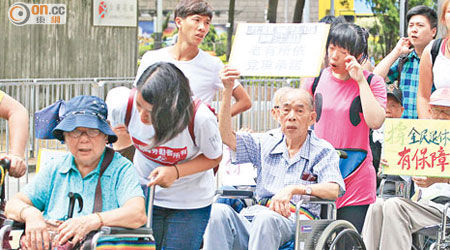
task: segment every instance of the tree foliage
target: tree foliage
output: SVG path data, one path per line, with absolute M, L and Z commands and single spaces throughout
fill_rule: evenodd
M 383 56 L 390 52 L 395 46 L 399 38 L 400 9 L 399 5 L 400 5 L 399 0 L 394 1 L 390 0 L 367 0 L 367 2 L 371 7 L 372 11 L 377 18 L 378 22 L 375 22 L 373 27 L 371 27 L 369 31 L 371 35 L 378 38 L 378 44 L 384 44 L 385 47 L 381 46 L 381 52 Z M 408 0 L 408 9 L 415 6 L 420 5 L 424 5 L 429 6 L 435 8 L 435 4 L 433 0 Z
M 209 32 L 204 39 L 202 43 L 199 47 L 203 50 L 208 51 L 214 51 L 217 56 L 221 56 L 226 53 L 226 42 L 227 34 L 223 33 L 219 36 L 214 26 L 210 24 L 210 28 Z

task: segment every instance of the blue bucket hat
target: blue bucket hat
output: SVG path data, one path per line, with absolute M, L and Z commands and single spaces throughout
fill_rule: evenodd
M 61 141 L 64 141 L 64 137 L 63 132 L 69 132 L 74 130 L 78 127 L 83 127 L 97 129 L 101 131 L 104 134 L 108 136 L 108 142 L 113 143 L 117 141 L 117 137 L 111 129 L 106 120 L 107 118 L 107 105 L 103 100 L 95 96 L 85 96 L 81 95 L 74 98 L 65 103 L 65 111 L 61 118 L 61 122 L 52 130 L 54 137 Z

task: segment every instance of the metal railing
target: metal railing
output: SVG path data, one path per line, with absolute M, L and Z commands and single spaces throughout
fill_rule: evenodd
M 110 89 L 120 86 L 132 87 L 134 81 L 134 77 L 125 77 L 121 78 L 78 78 L 56 79 L 0 79 L 0 89 L 20 102 L 26 107 L 30 114 L 29 135 L 30 133 L 28 150 L 26 158 L 28 164 L 30 159 L 36 159 L 40 148 L 55 149 L 61 149 L 66 147 L 56 140 L 45 140 L 35 139 L 34 122 L 34 113 L 39 110 L 59 100 L 69 100 L 74 97 L 80 95 L 94 95 L 104 99 Z M 249 94 L 252 99 L 252 108 L 249 110 L 233 118 L 234 129 L 238 129 L 243 127 L 251 129 L 256 132 L 266 131 L 278 126 L 277 122 L 271 118 L 270 112 L 272 105 L 271 101 L 274 93 L 278 88 L 285 86 L 299 87 L 299 79 L 241 79 L 240 82 Z M 0 153 L 8 153 L 9 146 L 8 126 L 6 120 L 0 119 Z M 13 178 L 9 178 L 7 182 L 7 199 L 11 193 L 19 192 L 23 183 L 28 183 L 29 177 L 27 172 L 26 176 L 17 181 L 16 186 Z M 218 111 L 221 97 L 221 92 L 219 92 L 211 105 Z

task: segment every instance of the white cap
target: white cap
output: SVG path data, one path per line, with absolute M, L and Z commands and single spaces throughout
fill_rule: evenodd
M 129 88 L 122 86 L 111 89 L 108 93 L 105 100 L 108 110 L 108 118 L 113 128 L 119 125 L 124 124 L 126 113 L 126 107 L 131 90 Z
M 430 105 L 443 106 L 450 107 L 450 88 L 440 88 L 433 92 L 430 97 L 430 101 L 429 103 Z

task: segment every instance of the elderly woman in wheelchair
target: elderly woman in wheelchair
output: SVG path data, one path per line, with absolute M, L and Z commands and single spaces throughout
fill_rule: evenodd
M 232 150 L 236 152 L 236 163 L 250 162 L 257 168 L 256 193 L 260 205 L 253 206 L 238 214 L 230 207 L 224 204 L 213 204 L 210 221 L 204 236 L 204 249 L 277 249 L 289 240 L 293 239 L 296 228 L 292 213 L 295 209 L 293 204 L 299 201 L 301 195 L 313 195 L 321 198 L 334 200 L 344 192 L 344 183 L 338 167 L 339 158 L 334 149 L 329 143 L 316 137 L 314 133 L 307 128 L 314 123 L 316 117 L 311 96 L 304 90 L 294 89 L 281 98 L 280 119 L 282 133 L 276 135 L 262 134 L 257 136 L 247 133 L 233 133 L 231 126 L 231 114 L 230 107 L 232 87 L 236 75 L 221 75 L 225 87 L 219 115 L 219 127 L 223 142 Z M 304 207 L 304 215 L 315 218 L 318 214 L 318 207 L 308 204 Z M 252 222 L 246 220 L 245 215 L 254 215 Z
M 420 188 L 411 199 L 398 197 L 385 200 L 378 198 L 376 203 L 370 206 L 367 214 L 362 233 L 367 249 L 372 250 L 394 249 L 399 250 L 421 249 L 424 247 L 413 245 L 413 238 L 412 234 L 417 233 L 432 236 L 439 235 L 436 244 L 437 249 L 444 249 L 445 243 L 450 249 L 450 241 L 445 239 L 448 234 L 446 230 L 447 219 L 450 215 L 448 208 L 450 204 L 450 178 L 440 177 L 411 177 L 415 184 Z M 450 89 L 446 88 L 442 88 L 435 91 L 430 97 L 431 115 L 432 119 L 450 120 Z M 437 231 L 442 231 L 438 235 Z
M 70 153 L 62 157 L 56 157 L 44 163 L 34 179 L 19 193 L 7 202 L 5 211 L 8 218 L 25 223 L 25 235 L 21 238 L 22 249 L 47 249 L 52 245 L 53 247 L 69 244 L 73 246 L 82 241 L 90 231 L 96 230 L 104 225 L 131 228 L 140 228 L 146 221 L 146 215 L 144 198 L 142 190 L 138 182 L 138 176 L 130 161 L 108 148 L 105 144 L 115 142 L 117 138 L 110 128 L 106 120 L 107 114 L 106 104 L 100 98 L 92 96 L 78 96 L 65 103 L 65 110 L 62 121 L 53 129 L 53 135 L 58 139 L 65 142 Z M 80 204 L 76 207 L 74 218 L 68 218 L 68 193 L 77 193 L 77 197 L 82 197 L 84 206 Z M 48 225 L 55 225 L 53 232 Z

